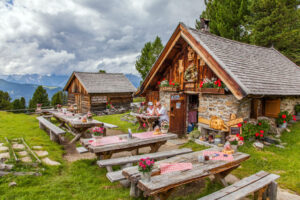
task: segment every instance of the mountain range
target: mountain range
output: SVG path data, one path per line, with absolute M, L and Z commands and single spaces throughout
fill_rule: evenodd
M 58 91 L 62 90 L 69 78 L 69 76 L 65 75 L 49 75 L 29 74 L 19 75 L 0 75 L 0 90 L 5 91 L 9 93 L 11 98 L 14 99 L 18 98 L 23 97 L 25 98 L 27 103 L 29 101 L 38 85 L 42 85 L 47 91 L 49 98 L 50 98 Z M 131 82 L 136 88 L 139 86 L 142 79 L 138 76 L 134 74 L 124 74 Z

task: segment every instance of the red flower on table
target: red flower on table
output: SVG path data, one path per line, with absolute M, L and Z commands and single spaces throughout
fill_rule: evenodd
M 264 134 L 264 130 L 260 130 L 260 133 L 263 134 Z
M 239 122 L 238 127 L 242 127 L 242 124 L 240 123 Z
M 286 115 L 284 113 L 282 116 L 283 119 L 286 119 Z
M 258 137 L 259 135 L 259 133 L 255 133 L 255 136 Z

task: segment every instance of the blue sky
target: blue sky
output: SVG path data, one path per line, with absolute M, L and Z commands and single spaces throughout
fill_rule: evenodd
M 154 39 L 157 35 L 161 37 L 164 45 L 180 21 L 193 27 L 195 23 L 195 19 L 198 18 L 204 8 L 203 0 L 124 0 L 48 0 L 0 0 L 0 74 L 26 74 L 30 73 L 49 74 L 68 74 L 73 71 L 97 71 L 101 68 L 109 72 L 137 73 L 134 65 L 136 59 L 145 43 Z

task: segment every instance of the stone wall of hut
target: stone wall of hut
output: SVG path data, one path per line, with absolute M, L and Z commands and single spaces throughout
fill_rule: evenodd
M 280 104 L 280 109 L 281 111 L 285 111 L 285 110 L 292 114 L 295 114 L 294 109 L 294 108 L 296 104 L 300 104 L 300 97 L 284 97 L 286 98 L 282 98 Z

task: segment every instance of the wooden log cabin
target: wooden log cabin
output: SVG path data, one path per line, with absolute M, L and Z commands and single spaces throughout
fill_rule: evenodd
M 112 105 L 117 108 L 122 107 L 128 110 L 133 99 L 133 95 L 136 89 L 132 84 L 125 76 L 124 74 L 118 73 L 101 73 L 79 72 L 73 72 L 64 88 L 64 90 L 68 92 L 68 105 L 77 104 L 78 112 L 83 113 L 90 111 L 94 112 L 99 111 L 106 109 L 106 106 L 108 103 Z
M 155 101 L 160 100 L 169 112 L 170 122 L 170 126 L 169 130 L 180 135 L 186 133 L 188 124 L 192 124 L 197 125 L 198 121 L 209 119 L 213 116 L 219 117 L 228 122 L 230 114 L 234 114 L 245 119 L 256 118 L 261 116 L 272 117 L 276 117 L 281 110 L 286 110 L 293 114 L 295 104 L 300 104 L 300 68 L 279 52 L 273 48 L 268 48 L 251 45 L 227 39 L 213 35 L 205 31 L 194 29 L 180 23 L 173 33 L 162 52 L 138 90 L 135 95 L 146 97 L 147 101 Z M 225 85 L 225 89 L 204 89 L 200 85 L 209 80 L 220 80 Z M 163 80 L 178 83 L 178 87 L 161 87 Z

